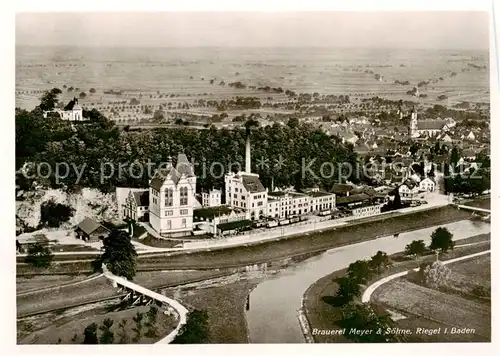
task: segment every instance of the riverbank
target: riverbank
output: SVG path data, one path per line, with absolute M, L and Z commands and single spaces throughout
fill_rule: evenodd
M 325 335 L 315 335 L 315 330 L 339 330 L 336 324 L 341 318 L 340 307 L 335 305 L 333 297 L 337 294 L 338 286 L 334 279 L 345 275 L 347 269 L 342 269 L 331 273 L 318 280 L 308 288 L 304 294 L 304 310 L 310 330 L 313 334 L 312 337 L 316 343 L 347 342 L 351 342 L 342 335 L 337 334 Z M 440 256 L 440 260 L 446 260 L 490 249 L 490 234 L 482 234 L 463 239 L 456 242 L 456 249 Z M 389 256 L 393 262 L 393 266 L 384 272 L 372 278 L 367 284 L 368 285 L 388 275 L 418 267 L 422 262 L 435 261 L 435 255 L 429 255 L 416 260 L 405 258 L 403 251 Z M 475 245 L 460 247 L 458 246 L 480 242 L 485 242 Z
M 378 238 L 379 237 L 467 219 L 471 218 L 471 212 L 459 210 L 452 206 L 445 206 L 439 208 L 416 212 L 411 214 L 395 214 L 375 220 L 361 221 L 326 230 L 289 237 L 280 240 L 266 241 L 254 245 L 230 247 L 218 249 L 197 251 L 187 251 L 150 254 L 138 257 L 138 271 L 149 271 L 174 269 L 178 270 L 187 269 L 210 269 L 235 267 L 267 262 L 314 252 L 324 251 L 332 248 Z M 73 261 L 64 263 L 54 263 L 47 270 L 37 269 L 25 264 L 17 264 L 17 275 L 87 273 L 93 272 L 90 261 Z M 76 257 L 66 256 L 71 259 Z

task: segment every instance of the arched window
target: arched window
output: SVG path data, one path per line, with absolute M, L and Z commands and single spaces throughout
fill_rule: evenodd
M 188 205 L 188 188 L 186 187 L 181 187 L 180 190 L 180 205 Z
M 172 206 L 173 206 L 173 189 L 171 188 L 169 188 L 165 190 L 165 206 L 169 207 Z

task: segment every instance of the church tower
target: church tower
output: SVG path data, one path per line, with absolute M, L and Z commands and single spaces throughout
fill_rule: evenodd
M 410 130 L 410 136 L 413 137 L 417 136 L 418 127 L 417 114 L 415 107 L 414 106 L 412 113 L 411 112 Z

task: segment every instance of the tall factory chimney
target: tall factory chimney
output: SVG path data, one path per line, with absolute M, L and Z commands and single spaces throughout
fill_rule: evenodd
M 251 173 L 251 153 L 250 140 L 250 136 L 251 135 L 247 134 L 245 152 L 245 172 L 250 173 Z

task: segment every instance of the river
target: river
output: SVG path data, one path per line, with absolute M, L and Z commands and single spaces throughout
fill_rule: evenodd
M 392 254 L 403 250 L 407 244 L 414 240 L 424 240 L 426 244 L 430 242 L 430 235 L 437 227 L 433 227 L 402 233 L 396 239 L 393 235 L 332 249 L 320 255 L 291 266 L 282 272 L 267 279 L 258 285 L 250 294 L 250 307 L 246 315 L 248 324 L 250 343 L 301 343 L 305 342 L 299 323 L 297 314 L 301 306 L 301 300 L 308 287 L 322 277 L 337 270 L 345 268 L 353 261 L 369 258 L 379 250 Z M 455 241 L 473 236 L 490 232 L 490 224 L 476 221 L 464 220 L 456 222 L 440 225 L 449 229 Z

